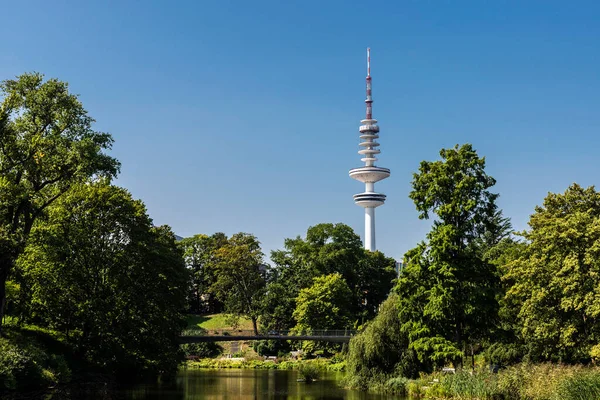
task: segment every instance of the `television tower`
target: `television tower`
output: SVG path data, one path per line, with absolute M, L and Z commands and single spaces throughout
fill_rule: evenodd
M 348 172 L 350 177 L 361 182 L 365 183 L 365 192 L 353 195 L 355 203 L 365 209 L 365 230 L 364 245 L 365 249 L 372 251 L 376 251 L 375 228 L 375 208 L 384 204 L 386 197 L 384 194 L 376 193 L 374 189 L 374 183 L 382 180 L 390 176 L 390 170 L 386 168 L 378 167 L 374 165 L 377 160 L 375 155 L 381 153 L 377 148 L 380 144 L 374 141 L 379 138 L 379 128 L 376 120 L 372 118 L 372 101 L 370 66 L 370 48 L 367 48 L 367 66 L 366 89 L 366 118 L 362 120 L 359 130 L 362 141 L 359 145 L 362 149 L 357 152 L 365 157 L 361 159 L 365 164 L 365 166 L 352 169 Z

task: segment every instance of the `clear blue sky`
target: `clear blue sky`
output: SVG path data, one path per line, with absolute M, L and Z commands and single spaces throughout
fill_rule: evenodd
M 364 115 L 365 47 L 372 47 L 374 117 L 380 121 L 382 152 L 378 165 L 391 168 L 392 176 L 375 187 L 389 198 L 377 211 L 377 248 L 398 259 L 425 236 L 430 224 L 420 220 L 408 196 L 412 176 L 421 160 L 437 160 L 439 148 L 470 142 L 487 160 L 488 172 L 498 180 L 499 204 L 518 230 L 525 228 L 530 214 L 549 191 L 562 192 L 574 181 L 586 186 L 600 183 L 600 3 L 593 1 L 354 1 L 70 1 L 13 1 L 3 3 L 0 30 L 0 80 L 35 70 L 69 82 L 97 123 L 97 129 L 110 132 L 116 141 L 112 154 L 122 162 L 122 172 L 117 183 L 145 202 L 156 224 L 169 224 L 181 236 L 220 231 L 230 234 L 240 231 L 256 233 L 266 253 L 283 246 L 283 238 L 304 234 L 309 226 L 322 222 L 345 222 L 363 236 L 364 211 L 352 203 L 352 195 L 361 192 L 364 186 L 348 177 L 348 169 L 360 166 L 358 126 Z

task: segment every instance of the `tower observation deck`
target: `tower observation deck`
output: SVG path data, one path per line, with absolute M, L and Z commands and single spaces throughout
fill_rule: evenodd
M 362 167 L 356 168 L 349 170 L 349 176 L 358 181 L 365 183 L 365 192 L 353 195 L 355 203 L 365 209 L 365 232 L 364 243 L 365 249 L 372 251 L 376 251 L 375 228 L 375 208 L 384 204 L 386 197 L 384 194 L 376 193 L 374 187 L 375 183 L 390 176 L 390 169 L 375 166 L 375 162 L 378 160 L 375 156 L 381 152 L 378 148 L 380 144 L 374 140 L 379 139 L 379 127 L 376 120 L 372 118 L 372 99 L 370 65 L 370 50 L 368 47 L 367 52 L 366 102 L 366 118 L 361 121 L 361 125 L 359 129 L 361 142 L 358 145 L 362 148 L 357 152 L 364 157 L 360 160 L 366 164 Z

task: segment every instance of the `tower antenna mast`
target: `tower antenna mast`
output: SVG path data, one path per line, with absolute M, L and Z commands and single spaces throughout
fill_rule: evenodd
M 372 251 L 376 251 L 375 230 L 375 208 L 384 204 L 386 197 L 384 194 L 376 193 L 374 189 L 374 184 L 379 181 L 389 177 L 390 173 L 390 169 L 375 166 L 376 157 L 374 157 L 382 151 L 376 148 L 381 145 L 374 140 L 379 138 L 379 127 L 376 120 L 372 118 L 372 83 L 370 63 L 370 48 L 367 48 L 367 66 L 366 89 L 366 118 L 362 120 L 359 128 L 361 143 L 358 144 L 362 149 L 357 152 L 365 157 L 360 159 L 366 164 L 362 167 L 356 168 L 349 170 L 349 176 L 354 179 L 359 181 L 365 183 L 365 192 L 353 195 L 355 203 L 365 209 L 365 230 L 364 245 L 365 249 Z

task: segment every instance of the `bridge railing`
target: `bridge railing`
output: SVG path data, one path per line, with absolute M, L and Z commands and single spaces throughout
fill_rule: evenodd
M 257 336 L 265 337 L 272 336 L 276 337 L 285 336 L 295 337 L 302 336 L 316 336 L 327 337 L 331 336 L 338 337 L 348 337 L 353 336 L 358 332 L 355 330 L 299 330 L 273 330 L 265 332 L 259 332 L 258 335 L 252 330 L 222 329 L 215 330 L 195 329 L 189 329 L 182 332 L 182 336 Z

